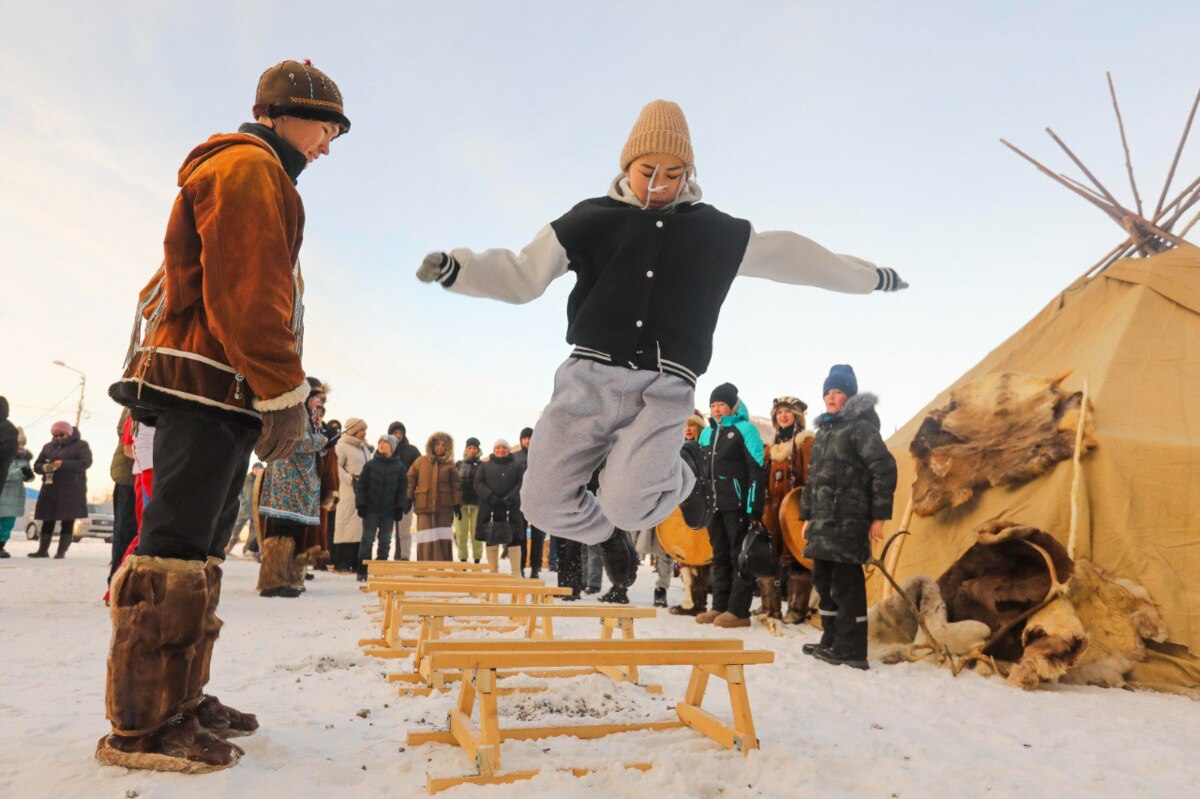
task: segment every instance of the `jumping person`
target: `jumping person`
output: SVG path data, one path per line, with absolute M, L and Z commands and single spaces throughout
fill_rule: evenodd
M 865 579 L 861 566 L 871 558 L 871 543 L 883 539 L 883 521 L 890 519 L 897 480 L 896 462 L 882 439 L 874 394 L 858 394 L 857 378 L 849 365 L 834 365 L 824 383 L 823 394 L 826 410 L 817 420 L 808 480 L 801 496 L 801 519 L 805 521 L 805 557 L 813 560 L 813 581 L 817 592 L 823 631 L 819 644 L 804 644 L 803 651 L 825 662 L 867 669 L 868 624 Z
M 896 273 L 851 256 L 837 255 L 805 237 L 789 232 L 755 233 L 750 223 L 701 202 L 688 128 L 682 111 L 676 103 L 658 100 L 644 107 L 620 155 L 620 174 L 612 181 L 606 196 L 585 200 L 544 228 L 519 255 L 508 250 L 429 252 L 416 277 L 465 295 L 523 304 L 541 296 L 554 279 L 573 271 L 577 280 L 569 298 L 567 340 L 575 348 L 555 376 L 555 392 L 535 428 L 521 504 L 530 523 L 552 534 L 592 544 L 629 537 L 613 533 L 656 526 L 678 507 L 694 530 L 705 526 L 710 511 L 693 449 L 680 446 L 678 432 L 694 406 L 694 385 L 711 361 L 714 327 L 734 277 L 750 276 L 853 293 L 905 288 Z M 584 489 L 593 470 L 607 458 L 598 497 Z M 637 560 L 630 544 L 623 561 L 633 574 Z
M 162 266 L 139 296 L 137 322 L 148 321 L 144 340 L 135 329 L 123 377 L 109 389 L 114 400 L 131 408 L 134 419 L 154 420 L 155 495 L 145 512 L 139 546 L 111 580 L 113 632 L 108 653 L 106 709 L 113 731 L 100 739 L 95 755 L 106 764 L 163 771 L 204 772 L 234 766 L 244 751 L 223 739 L 256 731 L 256 717 L 233 710 L 205 692 L 213 648 L 222 623 L 217 616 L 225 545 L 237 516 L 240 494 L 252 451 L 268 462 L 287 458 L 309 431 L 308 386 L 301 360 L 303 306 L 298 257 L 305 222 L 301 199 L 294 185 L 304 168 L 329 152 L 332 140 L 350 129 L 339 90 L 330 78 L 308 62 L 285 61 L 266 70 L 259 80 L 252 113 L 257 123 L 243 125 L 236 134 L 216 134 L 191 152 L 179 172 L 179 190 L 167 226 Z

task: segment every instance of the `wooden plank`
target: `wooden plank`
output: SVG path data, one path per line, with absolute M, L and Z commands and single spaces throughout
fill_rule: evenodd
M 702 667 L 694 666 L 690 678 L 688 687 L 685 694 L 685 702 L 690 705 L 699 708 L 702 704 L 709 677 L 709 675 Z
M 427 776 L 427 790 L 431 794 L 453 787 L 464 784 L 482 785 L 509 784 L 538 776 L 543 770 L 535 770 L 495 774 L 489 777 L 475 776 L 436 778 L 431 775 Z M 552 771 L 569 772 L 578 778 L 591 773 L 593 769 L 581 767 L 569 767 L 571 768 L 552 769 Z M 622 767 L 644 771 L 652 769 L 652 763 L 624 763 Z
M 720 651 L 669 647 L 650 651 L 634 649 L 623 651 L 584 649 L 577 651 L 553 651 L 545 652 L 513 650 L 434 653 L 428 656 L 432 670 L 459 669 L 574 666 L 597 666 L 612 665 L 623 666 L 760 664 L 773 662 L 775 653 L 762 650 Z
M 446 652 L 481 651 L 575 651 L 579 650 L 600 651 L 654 651 L 664 649 L 664 644 L 685 643 L 688 650 L 744 651 L 743 639 L 677 639 L 591 640 L 561 639 L 550 641 L 532 641 L 517 639 L 498 640 L 442 640 L 425 642 L 420 649 L 422 655 Z
M 679 702 L 676 707 L 680 720 L 689 727 L 703 734 L 727 749 L 737 749 L 739 738 L 737 733 L 714 716 L 701 709 L 684 702 Z
M 414 601 L 406 599 L 396 602 L 396 609 L 405 616 L 520 617 L 552 616 L 560 618 L 597 618 L 613 620 L 612 626 L 616 626 L 619 620 L 657 617 L 657 609 L 631 606 L 560 604 L 540 604 L 516 605 L 500 603 Z
M 741 751 L 746 752 L 759 747 L 755 731 L 749 700 L 741 666 L 728 666 L 727 671 L 727 681 L 730 698 L 730 703 L 734 719 L 733 727 L 741 736 Z
M 496 769 L 496 747 L 485 742 L 485 736 L 470 718 L 456 708 L 452 708 L 449 714 L 449 726 L 455 742 L 471 760 L 475 761 L 480 774 L 484 776 L 490 776 Z
M 665 721 L 628 724 L 621 724 L 510 728 L 499 730 L 501 742 L 512 740 L 537 740 L 562 736 L 588 740 L 624 733 L 649 730 L 658 731 L 681 728 L 686 726 L 682 720 Z M 407 735 L 407 745 L 414 746 L 430 743 L 455 745 L 456 741 L 451 733 L 446 731 L 410 731 Z

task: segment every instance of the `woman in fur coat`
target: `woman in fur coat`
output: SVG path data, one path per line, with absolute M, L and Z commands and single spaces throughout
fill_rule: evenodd
M 787 493 L 806 484 L 814 436 L 805 427 L 806 403 L 796 397 L 784 396 L 774 399 L 771 416 L 775 435 L 767 451 L 767 493 L 762 522 L 770 534 L 774 551 L 779 564 L 779 572 L 776 578 L 763 578 L 759 580 L 763 612 L 771 618 L 782 619 L 789 624 L 800 624 L 807 619 L 812 583 L 812 573 L 797 561 L 783 540 L 780 516 L 780 510 Z M 781 590 L 786 586 L 788 609 L 786 616 L 782 616 Z
M 417 531 L 414 539 L 417 546 L 417 560 L 449 561 L 453 559 L 452 544 L 454 519 L 461 518 L 462 484 L 453 460 L 453 439 L 447 432 L 434 432 L 427 441 L 426 454 L 417 459 L 411 466 L 408 473 L 408 495 L 417 518 Z
M 304 548 L 307 528 L 320 525 L 321 477 L 319 468 L 320 454 L 329 443 L 318 426 L 319 409 L 323 409 L 324 396 L 319 385 L 312 388 L 306 403 L 310 417 L 305 435 L 293 453 L 285 459 L 272 461 L 264 475 L 259 502 L 263 536 L 258 589 L 263 597 L 297 597 L 303 592 L 307 558 Z
M 358 554 L 363 533 L 363 522 L 357 513 L 355 485 L 372 454 L 372 449 L 365 439 L 368 427 L 362 419 L 351 417 L 347 421 L 335 448 L 339 479 L 338 500 L 335 513 L 335 527 L 333 539 L 335 570 L 342 572 L 357 571 Z

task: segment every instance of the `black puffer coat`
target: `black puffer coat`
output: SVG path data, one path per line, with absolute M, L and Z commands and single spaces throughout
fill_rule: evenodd
M 9 419 L 9 403 L 5 397 L 0 397 L 0 475 L 7 477 L 9 467 L 18 449 L 18 433 L 16 428 Z
M 479 498 L 478 526 L 487 544 L 493 546 L 519 542 L 518 533 L 523 537 L 524 531 L 523 520 L 520 514 L 520 489 L 523 481 L 524 467 L 513 454 L 503 458 L 494 456 L 482 463 L 474 482 L 475 491 Z
M 472 458 L 460 460 L 456 464 L 462 483 L 462 489 L 463 505 L 478 505 L 480 500 L 475 491 L 474 484 L 475 478 L 482 465 L 481 459 L 477 456 Z
M 377 451 L 372 459 L 365 464 L 359 476 L 355 492 L 356 509 L 360 517 L 379 516 L 397 521 L 401 519 L 408 509 L 407 488 L 407 469 L 401 459 L 396 456 L 385 457 Z
M 60 521 L 80 519 L 88 516 L 86 499 L 87 491 L 87 469 L 92 465 L 93 459 L 88 443 L 81 439 L 79 431 L 75 429 L 67 439 L 61 442 L 52 441 L 44 446 L 34 464 L 34 471 L 45 476 L 45 466 L 55 461 L 62 461 L 61 466 L 53 472 L 53 482 L 47 485 L 44 480 L 35 509 L 35 519 L 43 521 Z
M 897 480 L 896 464 L 880 433 L 880 421 L 875 411 L 876 397 L 871 394 L 860 394 L 850 399 L 839 414 L 824 414 L 815 422 L 818 428 L 813 446 L 808 481 L 801 497 L 801 519 L 807 521 L 805 558 L 846 563 L 866 563 L 870 558 L 869 528 L 872 521 L 890 519 Z

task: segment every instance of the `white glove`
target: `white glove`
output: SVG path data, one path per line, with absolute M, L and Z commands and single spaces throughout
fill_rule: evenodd
M 892 269 L 884 267 L 876 267 L 878 281 L 875 291 L 893 292 L 905 289 L 910 286 Z
M 416 274 L 419 281 L 427 283 L 437 281 L 449 267 L 450 257 L 445 252 L 435 251 L 426 255 Z

